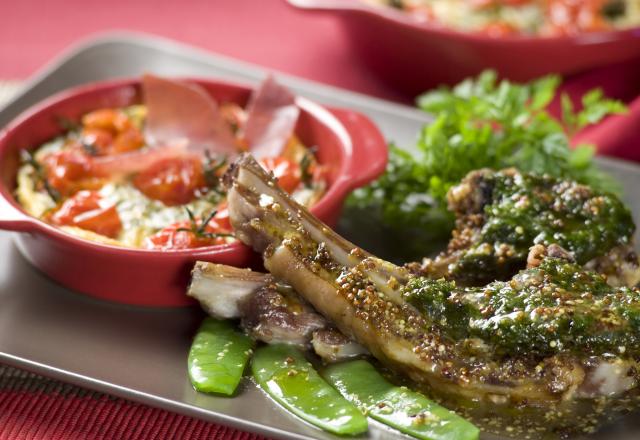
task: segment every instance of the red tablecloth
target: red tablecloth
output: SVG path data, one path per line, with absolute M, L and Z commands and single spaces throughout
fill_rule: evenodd
M 0 5 L 0 78 L 22 78 L 32 73 L 71 43 L 82 37 L 95 32 L 119 29 L 144 31 L 172 38 L 210 50 L 304 77 L 387 98 L 398 98 L 397 94 L 370 75 L 364 67 L 352 61 L 347 41 L 335 17 L 296 10 L 283 0 L 191 0 L 183 2 L 164 0 L 97 1 L 89 0 L 1 0 Z
M 0 439 L 7 440 L 77 440 L 81 439 L 120 440 L 163 440 L 167 439 L 186 440 L 209 439 L 259 440 L 264 437 L 238 431 L 154 408 L 111 397 L 100 393 L 89 391 L 22 371 L 0 365 Z

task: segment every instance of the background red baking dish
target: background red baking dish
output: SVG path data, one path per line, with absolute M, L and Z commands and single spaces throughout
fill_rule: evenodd
M 60 93 L 24 113 L 0 133 L 0 228 L 19 232 L 16 242 L 24 257 L 42 271 L 65 286 L 100 298 L 129 304 L 153 306 L 186 306 L 192 302 L 185 294 L 190 269 L 196 259 L 244 267 L 258 261 L 248 248 L 239 243 L 180 251 L 158 251 L 130 249 L 104 245 L 76 238 L 24 213 L 12 196 L 18 167 L 20 149 L 34 148 L 62 132 L 57 122 L 61 116 L 75 120 L 90 110 L 103 107 L 120 107 L 140 102 L 140 84 L 138 80 L 124 80 L 112 82 L 92 84 Z M 383 172 L 387 158 L 387 149 L 383 136 L 370 120 L 358 113 L 342 109 L 327 109 L 305 99 L 297 97 L 297 104 L 302 110 L 295 132 L 306 145 L 318 147 L 318 161 L 328 167 L 329 190 L 311 210 L 317 217 L 331 225 L 337 221 L 344 200 L 350 191 L 372 180 Z M 203 86 L 218 102 L 236 102 L 244 107 L 251 93 L 250 87 L 203 79 L 187 80 Z
M 572 36 L 550 37 L 529 37 L 519 36 L 493 37 L 476 33 L 460 32 L 423 23 L 402 12 L 389 7 L 377 7 L 366 4 L 363 0 L 288 0 L 290 4 L 300 8 L 336 14 L 342 19 L 344 28 L 350 38 L 354 54 L 370 68 L 371 72 L 397 88 L 413 96 L 441 84 L 454 84 L 487 68 L 496 69 L 502 77 L 520 81 L 528 80 L 550 73 L 568 75 L 584 71 L 591 68 L 629 59 L 640 54 L 640 28 L 599 33 L 588 33 Z

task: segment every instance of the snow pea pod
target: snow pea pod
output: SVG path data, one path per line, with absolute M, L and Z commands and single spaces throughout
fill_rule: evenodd
M 323 377 L 331 384 L 347 399 L 356 405 L 370 417 L 382 423 L 392 427 L 408 435 L 425 440 L 476 440 L 479 436 L 479 430 L 472 424 L 461 417 L 431 401 L 422 395 L 406 388 L 394 386 L 382 377 L 371 364 L 363 360 L 357 360 L 329 366 L 323 372 Z
M 257 349 L 252 360 L 252 372 L 259 385 L 277 402 L 288 410 L 304 420 L 320 428 L 333 433 L 343 435 L 353 435 L 362 433 L 367 431 L 368 425 L 366 417 L 353 405 L 346 400 L 332 387 L 323 380 L 313 367 L 304 357 L 300 351 L 287 345 L 270 345 Z
M 206 318 L 199 329 L 191 346 L 188 358 L 188 369 L 190 381 L 197 391 L 232 395 L 237 387 L 241 379 L 248 360 L 251 354 L 253 343 L 251 339 L 238 331 L 232 323 L 211 318 Z

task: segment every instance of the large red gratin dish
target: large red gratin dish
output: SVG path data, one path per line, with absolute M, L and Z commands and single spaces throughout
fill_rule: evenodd
M 140 80 L 120 80 L 87 85 L 61 92 L 25 112 L 0 132 L 0 229 L 16 231 L 17 246 L 27 260 L 53 279 L 70 288 L 102 299 L 135 305 L 167 307 L 184 306 L 193 303 L 185 294 L 190 269 L 196 259 L 242 267 L 256 263 L 251 251 L 239 242 L 188 250 L 162 251 L 135 249 L 105 245 L 77 238 L 25 213 L 13 197 L 20 150 L 37 148 L 42 143 L 62 133 L 58 122 L 60 117 L 77 120 L 86 112 L 103 107 L 121 107 L 141 102 Z M 344 199 L 352 190 L 373 180 L 383 172 L 387 161 L 386 142 L 376 126 L 365 116 L 349 110 L 323 107 L 298 96 L 295 103 L 302 109 L 295 133 L 306 145 L 317 146 L 318 161 L 328 167 L 328 191 L 310 211 L 325 222 L 333 226 L 339 217 Z M 183 79 L 200 85 L 219 102 L 236 102 L 244 107 L 252 91 L 251 87 L 204 79 Z
M 422 23 L 409 15 L 388 7 L 377 7 L 360 0 L 287 0 L 291 5 L 304 9 L 334 14 L 340 18 L 353 46 L 353 53 L 377 75 L 396 88 L 413 96 L 441 84 L 455 84 L 488 68 L 497 70 L 502 77 L 518 81 L 527 81 L 546 74 L 554 73 L 568 75 L 581 72 L 591 68 L 630 59 L 640 54 L 640 28 L 598 33 L 586 33 L 573 36 L 543 37 L 510 36 L 494 37 L 476 33 L 462 32 Z

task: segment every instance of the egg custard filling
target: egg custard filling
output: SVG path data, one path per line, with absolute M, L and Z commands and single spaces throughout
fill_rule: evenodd
M 251 148 L 244 133 L 249 112 L 233 102 L 217 106 L 217 113 L 232 135 L 233 148 L 224 152 L 216 151 L 158 147 L 147 142 L 149 108 L 145 105 L 134 105 L 122 108 L 103 108 L 84 114 L 78 124 L 65 120 L 65 133 L 30 152 L 24 151 L 17 177 L 16 198 L 27 213 L 80 238 L 111 245 L 158 250 L 178 250 L 225 244 L 235 241 L 229 220 L 225 191 L 220 180 L 235 149 L 238 153 Z M 279 184 L 299 202 L 309 208 L 324 194 L 326 186 L 324 168 L 318 164 L 312 148 L 308 148 L 292 133 L 288 133 L 274 155 L 262 154 L 258 162 L 278 179 Z

